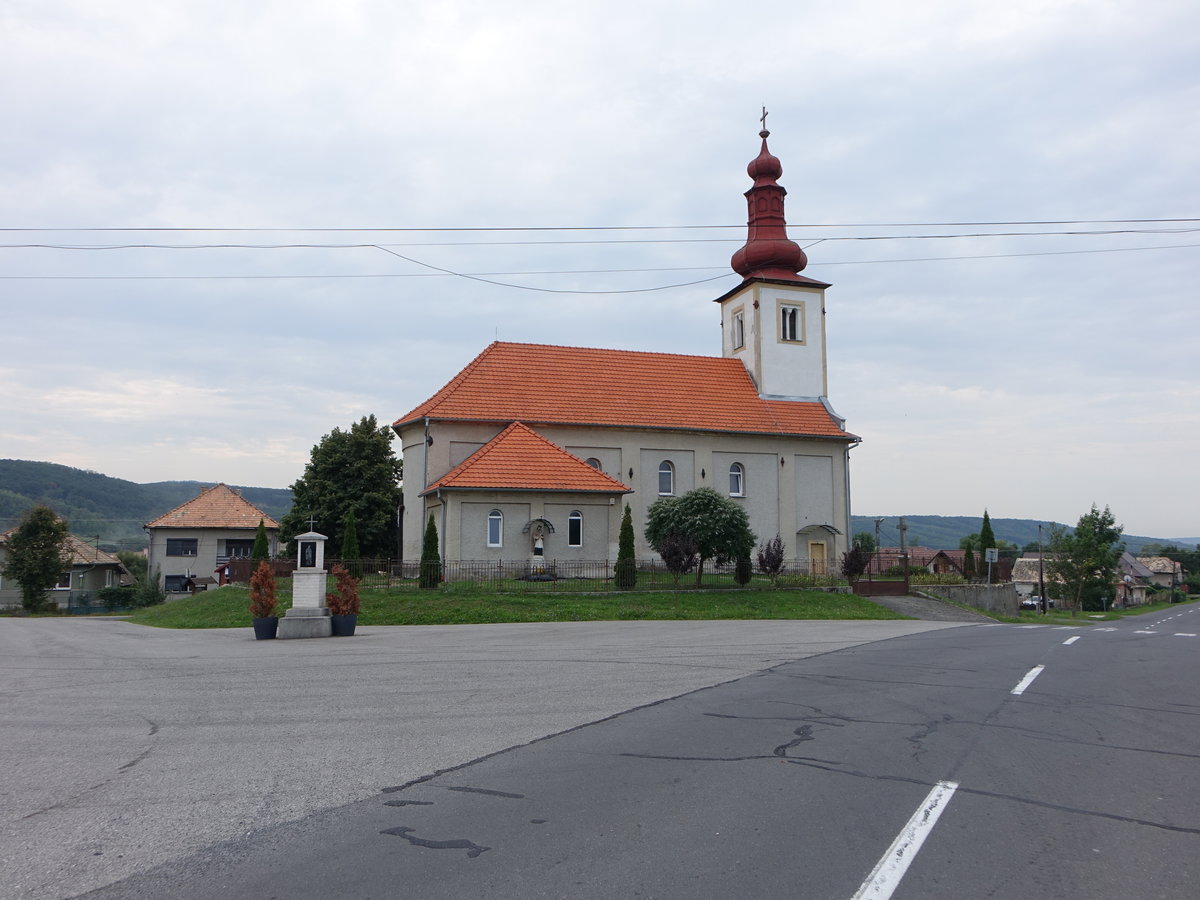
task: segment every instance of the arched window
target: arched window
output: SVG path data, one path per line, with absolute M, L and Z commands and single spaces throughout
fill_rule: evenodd
M 487 530 L 487 545 L 490 547 L 502 547 L 502 538 L 503 516 L 500 510 L 493 509 L 488 515 Z
M 594 457 L 590 457 L 585 460 L 587 464 L 598 470 L 602 470 L 602 465 L 599 459 Z
M 660 464 L 658 471 L 658 491 L 659 495 L 674 495 L 675 470 L 673 464 L 668 460 L 663 460 Z
M 580 511 L 574 510 L 569 514 L 568 521 L 568 546 L 573 547 L 581 547 L 583 543 L 583 518 Z
M 729 492 L 731 496 L 744 496 L 745 492 L 745 470 L 742 464 L 735 462 L 730 466 L 729 473 Z

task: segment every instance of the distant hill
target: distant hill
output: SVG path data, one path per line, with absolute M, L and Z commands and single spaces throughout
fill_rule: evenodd
M 29 508 L 41 503 L 48 505 L 69 522 L 72 533 L 85 537 L 99 536 L 102 547 L 109 550 L 142 548 L 148 543 L 142 525 L 194 497 L 213 482 L 175 481 L 140 484 L 54 463 L 5 459 L 0 461 L 0 531 L 14 527 Z M 229 485 L 277 521 L 291 508 L 291 490 Z
M 962 538 L 979 531 L 983 516 L 935 516 L 905 515 L 907 545 L 946 549 L 957 549 Z M 991 523 L 997 539 L 1007 541 L 1021 547 L 1038 540 L 1038 525 L 1057 524 L 1037 520 L 1005 518 L 992 518 Z M 884 518 L 880 531 L 880 539 L 883 546 L 899 546 L 898 516 L 879 517 L 852 515 L 853 533 L 864 532 L 874 535 L 876 518 Z M 1185 549 L 1193 549 L 1200 541 L 1198 537 L 1162 538 L 1130 535 L 1126 534 L 1123 539 L 1129 552 L 1137 553 L 1145 544 L 1173 544 Z M 1048 538 L 1048 529 L 1043 529 L 1043 538 Z

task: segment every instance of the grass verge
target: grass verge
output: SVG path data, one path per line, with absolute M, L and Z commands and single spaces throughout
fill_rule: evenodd
M 364 591 L 359 625 L 489 624 L 494 623 L 625 620 L 833 619 L 840 620 L 905 618 L 877 604 L 853 595 L 814 591 L 732 591 L 585 594 L 545 593 L 509 594 L 453 592 Z M 138 611 L 130 617 L 134 623 L 164 628 L 207 628 L 250 627 L 248 590 L 236 587 L 228 587 Z M 285 599 L 280 605 L 280 615 L 291 603 Z

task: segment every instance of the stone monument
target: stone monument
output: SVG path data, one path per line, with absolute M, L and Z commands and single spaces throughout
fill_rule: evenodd
M 325 637 L 332 636 L 332 622 L 329 609 L 325 604 L 326 586 L 326 572 L 324 568 L 324 547 L 328 537 L 312 531 L 296 536 L 297 548 L 297 568 L 293 576 L 293 597 L 292 606 L 280 621 L 277 635 L 278 639 Z

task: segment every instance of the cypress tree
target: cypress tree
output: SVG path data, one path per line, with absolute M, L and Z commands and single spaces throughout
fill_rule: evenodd
M 636 585 L 637 577 L 634 544 L 634 532 L 630 507 L 626 503 L 619 534 L 618 553 L 614 575 L 616 587 L 623 590 L 631 589 Z
M 264 520 L 260 518 L 257 529 L 251 556 L 252 560 L 256 562 L 265 561 L 269 559 L 269 542 Z
M 360 559 L 360 553 L 357 535 L 355 514 L 351 511 L 345 515 L 343 522 L 343 530 L 341 546 L 341 560 L 346 561 L 352 561 Z
M 419 587 L 423 589 L 436 589 L 442 578 L 442 569 L 438 541 L 438 536 L 434 516 L 431 512 L 424 533 L 419 576 Z
M 981 552 L 997 546 L 994 533 L 987 510 L 985 510 L 979 535 L 979 548 Z

